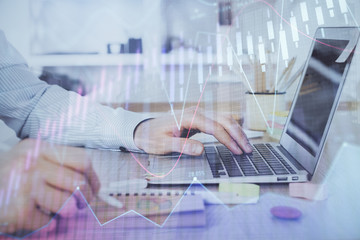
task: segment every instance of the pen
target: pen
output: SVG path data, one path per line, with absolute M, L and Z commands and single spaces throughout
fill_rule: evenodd
M 302 73 L 305 66 L 306 65 L 302 65 L 297 71 L 289 80 L 286 84 L 281 91 L 286 91 L 296 80 Z
M 283 71 L 278 81 L 277 80 L 277 84 L 273 86 L 274 87 L 270 90 L 273 92 L 275 92 L 275 88 L 277 87 L 278 92 L 280 88 L 280 87 L 287 78 L 288 80 L 289 74 L 290 74 L 295 62 L 296 58 L 292 58 L 289 63 L 288 65 Z

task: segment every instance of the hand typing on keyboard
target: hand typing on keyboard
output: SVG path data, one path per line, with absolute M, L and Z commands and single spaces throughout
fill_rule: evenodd
M 170 114 L 157 118 L 148 120 L 139 124 L 134 133 L 134 141 L 137 147 L 148 153 L 155 154 L 165 154 L 173 152 L 181 152 L 190 155 L 201 155 L 204 149 L 203 144 L 196 140 L 188 139 L 192 133 L 195 133 L 199 131 L 214 135 L 217 139 L 235 154 L 250 153 L 252 149 L 247 138 L 240 125 L 230 115 L 224 114 L 220 115 L 215 112 L 206 112 L 200 109 L 192 108 L 185 109 L 182 117 L 182 112 L 175 112 L 175 116 Z M 177 121 L 180 125 L 179 129 L 174 117 L 176 117 Z

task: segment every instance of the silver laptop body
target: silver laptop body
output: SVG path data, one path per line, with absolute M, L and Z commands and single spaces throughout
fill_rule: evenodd
M 313 43 L 298 87 L 279 143 L 265 143 L 253 144 L 253 153 L 246 155 L 234 155 L 225 147 L 218 143 L 206 144 L 204 153 L 197 158 L 179 154 L 160 156 L 150 155 L 147 168 L 151 172 L 167 177 L 150 177 L 150 184 L 187 184 L 192 182 L 195 178 L 203 184 L 219 183 L 223 181 L 232 182 L 265 183 L 292 182 L 302 182 L 311 180 L 319 161 L 330 125 L 337 107 L 344 83 L 359 36 L 359 29 L 355 27 L 336 27 L 332 28 L 318 28 L 313 39 Z

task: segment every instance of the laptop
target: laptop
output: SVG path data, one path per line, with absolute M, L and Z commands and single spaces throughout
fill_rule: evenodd
M 225 146 L 219 143 L 205 144 L 205 152 L 200 157 L 193 157 L 182 155 L 178 162 L 179 154 L 160 156 L 150 155 L 148 165 L 148 170 L 154 173 L 166 173 L 176 165 L 172 172 L 165 177 L 154 177 L 150 178 L 149 184 L 187 184 L 192 182 L 195 178 L 203 184 L 226 182 L 273 183 L 310 181 L 316 170 L 327 136 L 353 56 L 359 37 L 359 29 L 355 27 L 325 27 L 317 29 L 313 41 L 286 123 L 279 143 L 268 142 L 252 144 L 253 150 L 252 154 L 234 155 Z

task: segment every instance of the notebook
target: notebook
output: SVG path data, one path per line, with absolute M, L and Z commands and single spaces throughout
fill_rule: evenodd
M 154 192 L 145 191 L 128 193 L 128 192 L 121 193 L 116 191 L 112 193 L 102 191 L 94 202 L 90 204 L 96 216 L 102 224 L 113 220 L 119 218 L 123 219 L 123 227 L 130 228 L 143 228 L 152 227 L 155 225 L 165 227 L 200 227 L 206 225 L 206 220 L 204 202 L 201 196 L 197 195 L 183 195 L 178 192 L 173 192 L 169 193 L 160 191 Z M 120 205 L 116 204 L 116 200 L 122 204 Z

